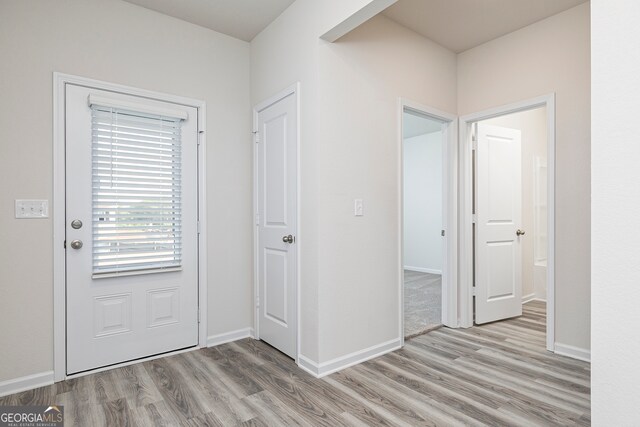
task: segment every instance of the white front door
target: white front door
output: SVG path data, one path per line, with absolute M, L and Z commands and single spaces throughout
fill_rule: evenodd
M 521 210 L 521 131 L 478 123 L 477 128 L 477 148 L 476 249 L 476 270 L 475 323 L 480 324 L 522 315 L 522 277 L 521 266 L 522 250 L 520 230 L 522 221 Z
M 257 177 L 256 181 L 257 189 L 258 249 L 257 253 L 258 285 L 258 337 L 292 358 L 296 358 L 297 313 L 296 308 L 297 261 L 296 250 L 297 212 L 297 104 L 295 92 L 257 111 L 257 142 L 256 147 Z
M 68 84 L 65 91 L 66 161 L 66 285 L 67 375 L 197 345 L 198 336 L 197 133 L 197 109 Z

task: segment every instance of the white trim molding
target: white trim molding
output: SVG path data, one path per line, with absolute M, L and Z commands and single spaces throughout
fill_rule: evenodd
M 458 131 L 457 116 L 404 98 L 399 98 L 398 102 L 397 153 L 398 165 L 397 188 L 398 200 L 397 213 L 398 217 L 397 242 L 398 258 L 397 262 L 398 274 L 399 322 L 399 333 L 401 345 L 404 345 L 404 255 L 403 240 L 404 232 L 403 215 L 404 192 L 403 173 L 403 118 L 405 110 L 413 111 L 417 113 L 434 119 L 443 123 L 443 139 L 446 143 L 443 148 L 443 222 L 442 227 L 445 232 L 445 236 L 443 244 L 443 262 L 442 271 L 437 274 L 442 274 L 442 323 L 446 326 L 454 328 L 459 327 L 458 298 L 458 170 Z M 405 267 L 412 270 L 421 271 L 414 267 Z
M 536 296 L 535 293 L 529 293 L 531 294 L 523 295 L 522 298 L 522 304 L 525 304 L 532 301 L 536 300 Z
M 365 349 L 361 350 L 321 363 L 317 363 L 302 355 L 299 356 L 298 364 L 300 368 L 306 371 L 317 378 L 321 378 L 336 372 L 399 349 L 402 347 L 402 340 L 398 338 L 375 345 Z
M 459 199 L 460 213 L 459 232 L 460 238 L 459 242 L 460 248 L 459 257 L 460 327 L 471 327 L 473 323 L 473 237 L 472 229 L 473 212 L 472 141 L 472 127 L 477 122 L 509 114 L 545 107 L 547 115 L 547 196 L 548 200 L 547 219 L 548 234 L 547 289 L 547 316 L 546 345 L 547 351 L 554 351 L 555 333 L 555 178 L 556 174 L 555 165 L 556 146 L 555 121 L 555 93 L 546 95 L 494 108 L 464 116 L 459 119 L 459 152 L 460 188 Z
M 207 340 L 207 347 L 212 347 L 231 342 L 236 341 L 247 338 L 254 338 L 254 332 L 253 328 L 244 328 L 241 329 L 225 333 L 209 336 Z
M 409 271 L 419 272 L 440 275 L 442 274 L 442 270 L 438 270 L 434 269 L 420 267 L 408 266 L 404 266 L 404 270 Z
M 554 351 L 556 354 L 579 360 L 587 362 L 591 362 L 590 350 L 581 348 L 566 344 L 559 343 L 555 343 L 554 347 Z
M 0 397 L 41 387 L 50 385 L 54 383 L 54 371 L 47 371 L 0 382 Z
M 206 182 L 206 105 L 205 101 L 131 87 L 62 73 L 53 72 L 53 184 L 52 213 L 53 235 L 53 295 L 54 303 L 53 330 L 54 361 L 53 381 L 58 382 L 67 378 L 66 370 L 66 272 L 64 243 L 65 239 L 65 204 L 66 194 L 65 171 L 65 86 L 70 84 L 162 101 L 196 108 L 198 112 L 198 217 L 200 229 L 198 241 L 198 298 L 199 316 L 198 347 L 205 347 L 207 343 L 207 300 L 207 249 Z

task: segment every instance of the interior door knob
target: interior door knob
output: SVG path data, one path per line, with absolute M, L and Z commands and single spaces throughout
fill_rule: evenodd
M 83 242 L 80 240 L 73 240 L 70 245 L 71 247 L 72 248 L 76 250 L 81 249 L 83 245 Z
M 287 243 L 292 244 L 294 242 L 294 238 L 292 235 L 283 236 L 283 238 L 282 239 L 284 243 Z
M 525 235 L 525 231 L 519 229 L 516 231 L 516 235 L 519 236 Z

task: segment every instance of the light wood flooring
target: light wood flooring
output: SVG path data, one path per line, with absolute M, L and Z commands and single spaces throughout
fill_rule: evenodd
M 314 426 L 357 426 L 476 425 L 509 426 L 590 425 L 590 364 L 547 353 L 544 348 L 545 307 L 540 303 L 529 303 L 520 318 L 462 330 L 440 329 L 407 341 L 403 349 L 317 380 L 299 369 L 291 360 L 262 342 L 249 339 L 103 372 L 1 398 L 0 405 L 31 404 L 65 404 L 66 425 L 99 426 L 169 426 L 242 425 L 265 426 L 291 425 Z

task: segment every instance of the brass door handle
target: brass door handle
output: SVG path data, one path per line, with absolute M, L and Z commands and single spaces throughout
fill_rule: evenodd
M 83 242 L 80 240 L 73 240 L 70 244 L 71 248 L 75 249 L 76 250 L 81 249 L 83 245 Z

